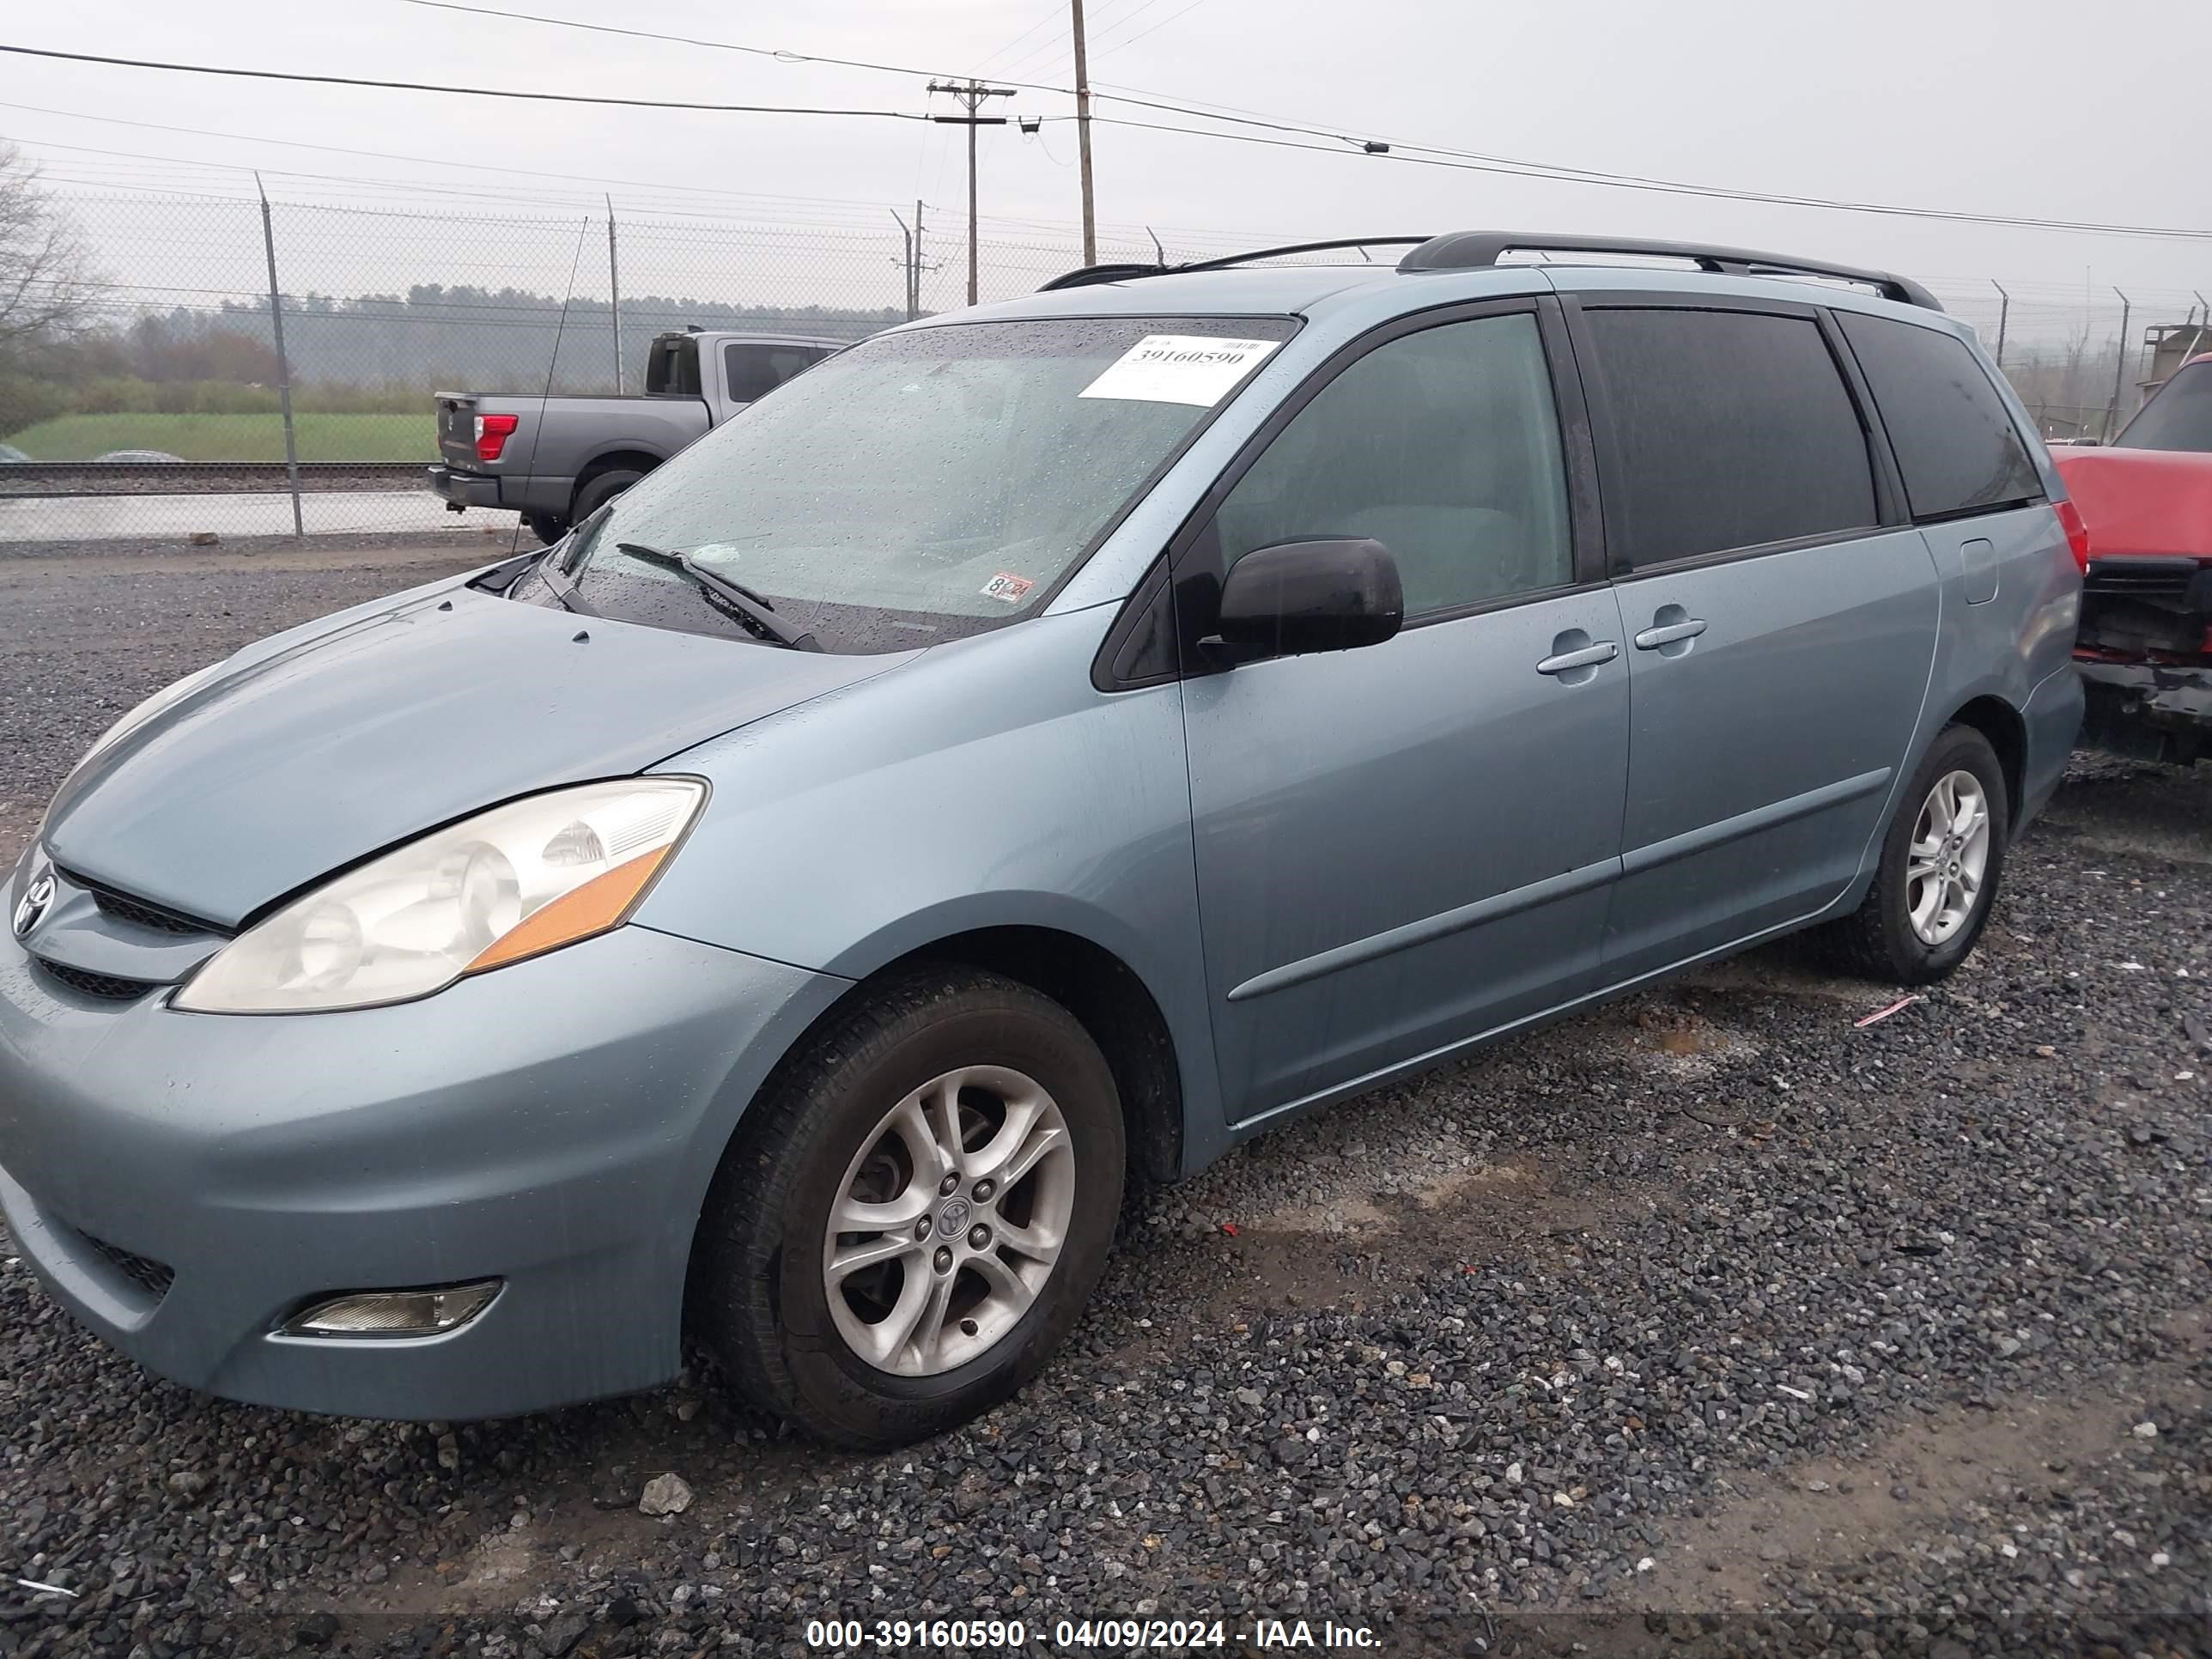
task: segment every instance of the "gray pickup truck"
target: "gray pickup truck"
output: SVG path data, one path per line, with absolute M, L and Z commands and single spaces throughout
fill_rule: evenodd
M 473 507 L 519 512 L 534 534 L 548 543 L 702 434 L 790 378 L 851 342 L 834 338 L 686 330 L 657 336 L 651 343 L 642 395 L 620 397 L 436 394 L 439 447 L 446 462 L 428 469 L 428 486 L 456 513 Z

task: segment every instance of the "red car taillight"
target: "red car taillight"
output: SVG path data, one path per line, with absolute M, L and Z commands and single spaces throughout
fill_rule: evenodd
M 519 417 L 512 413 L 476 416 L 474 422 L 475 447 L 479 459 L 488 463 L 500 460 L 506 441 L 517 428 Z
M 2078 568 L 2086 575 L 2090 562 L 2092 550 L 2087 529 L 2077 508 L 2070 500 L 2063 499 L 2055 503 L 2057 518 L 2065 533 L 2069 550 Z

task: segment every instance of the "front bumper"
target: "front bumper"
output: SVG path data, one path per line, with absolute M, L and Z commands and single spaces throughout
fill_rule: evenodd
M 2087 704 L 2081 741 L 2086 745 L 2130 758 L 2188 763 L 2212 747 L 2212 668 L 2139 662 L 2115 662 L 2081 659 L 2077 663 Z
M 262 1018 L 179 1014 L 158 992 L 118 1007 L 65 989 L 0 933 L 0 1206 L 20 1247 L 53 1294 L 102 1337 L 165 1377 L 228 1398 L 319 1412 L 417 1420 L 507 1415 L 656 1385 L 678 1370 L 684 1274 L 697 1212 L 723 1146 L 770 1066 L 847 982 L 632 926 L 401 1006 L 343 1013 Z M 336 1291 L 440 1285 L 488 1278 L 505 1287 L 477 1318 L 444 1336 L 375 1340 L 279 1337 L 274 1329 L 307 1302 Z

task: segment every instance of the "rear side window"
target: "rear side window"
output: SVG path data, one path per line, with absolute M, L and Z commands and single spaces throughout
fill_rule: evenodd
M 2196 362 L 2178 371 L 2130 422 L 2115 441 L 2117 447 L 2212 453 L 2212 362 Z
M 2043 498 L 2042 481 L 2007 410 L 1984 370 L 1962 340 L 1943 331 L 1839 310 L 1836 317 L 1869 382 L 1896 455 L 1912 515 L 1921 521 L 1991 510 Z
M 826 349 L 809 346 L 733 343 L 725 346 L 725 368 L 728 398 L 734 403 L 753 402 L 827 355 Z
M 1878 515 L 1866 434 L 1820 330 L 1810 319 L 1746 312 L 1652 308 L 1595 308 L 1584 313 L 1605 396 L 1608 436 L 1601 482 L 1617 551 L 1632 568 L 1875 526 Z

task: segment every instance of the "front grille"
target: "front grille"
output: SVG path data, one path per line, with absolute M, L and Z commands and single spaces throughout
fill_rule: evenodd
M 33 957 L 39 969 L 78 994 L 97 999 L 118 1001 L 135 999 L 156 988 L 155 982 L 97 973 Z
M 190 920 L 132 898 L 100 888 L 91 888 L 95 907 L 106 915 L 148 929 L 173 935 L 198 935 L 211 931 Z
M 174 1271 L 162 1263 L 137 1255 L 92 1236 L 80 1233 L 85 1243 L 103 1261 L 157 1299 L 166 1295 L 174 1279 Z
M 185 915 L 105 886 L 73 872 L 57 866 L 56 874 L 67 883 L 87 892 L 102 915 L 149 930 L 173 935 L 189 936 L 220 933 L 219 929 Z

